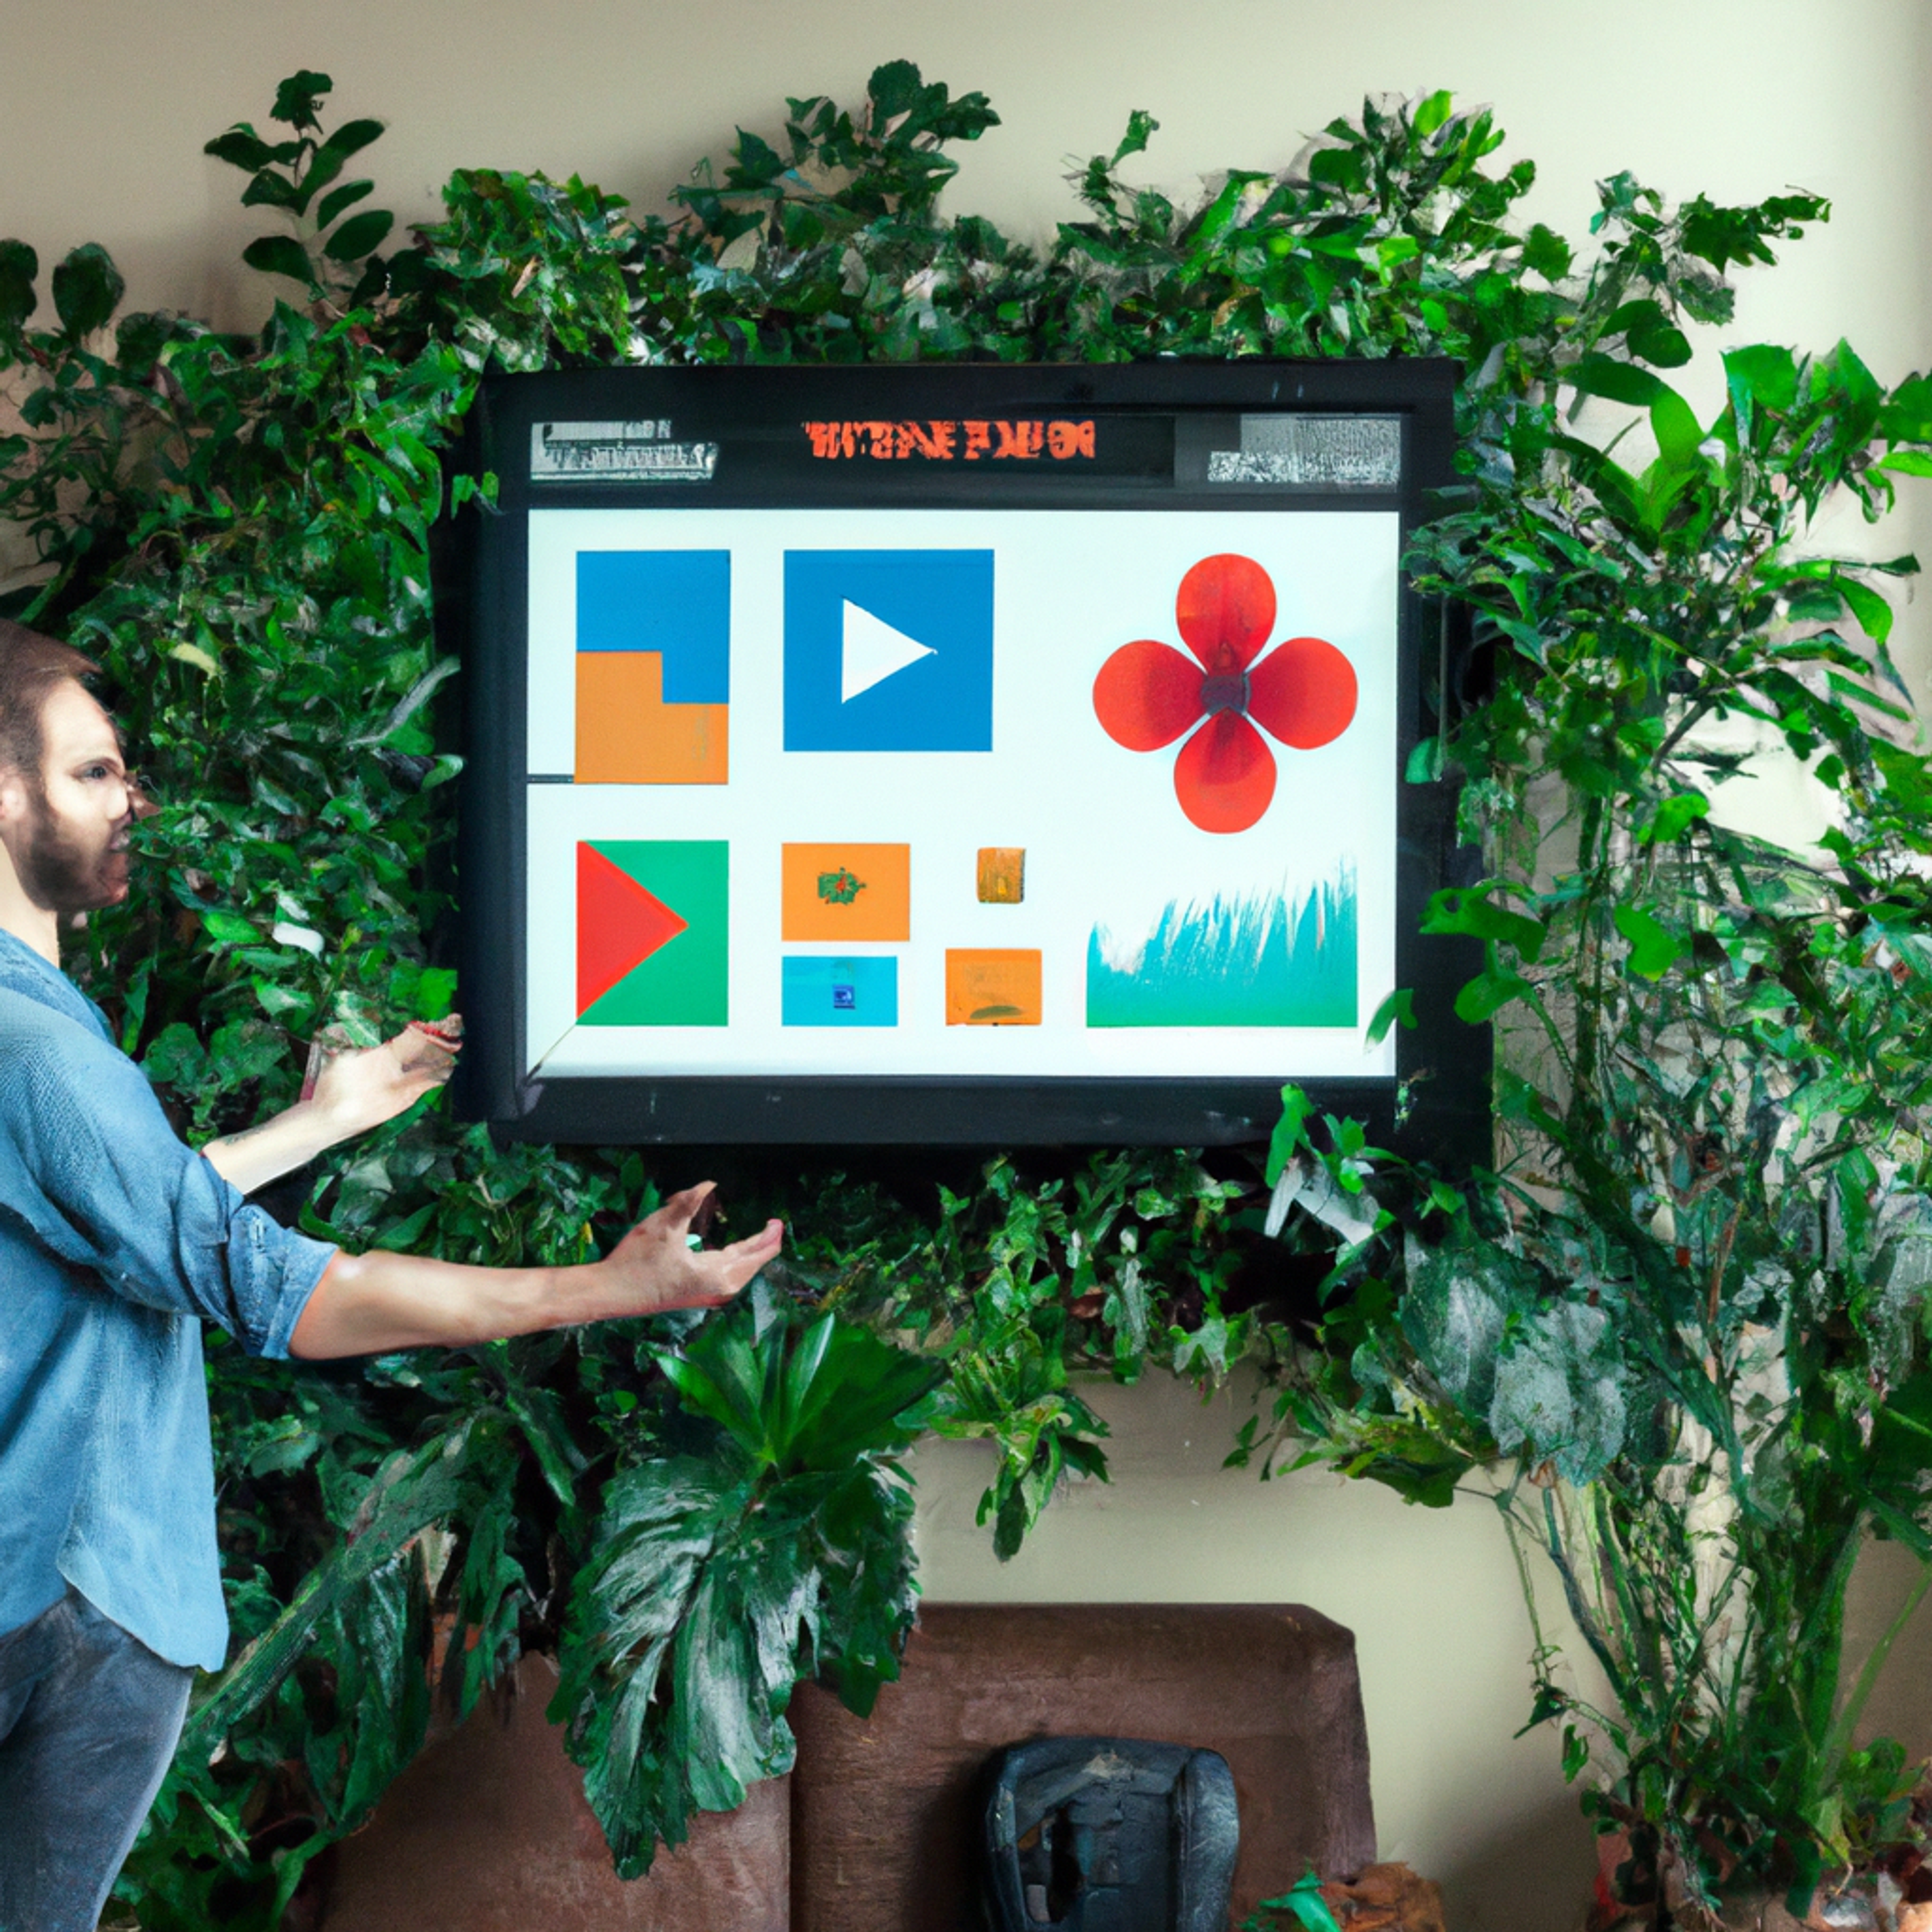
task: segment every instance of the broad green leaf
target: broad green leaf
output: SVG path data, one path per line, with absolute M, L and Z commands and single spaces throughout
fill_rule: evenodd
M 316 126 L 316 113 L 322 98 L 332 91 L 333 82 L 327 74 L 302 69 L 280 82 L 271 112 L 272 118 L 303 129 Z
M 210 1065 L 208 1053 L 194 1029 L 184 1022 L 175 1022 L 162 1030 L 148 1048 L 140 1064 L 150 1080 L 188 1090 L 204 1082 L 208 1077 Z
M 1888 641 L 1893 624 L 1893 612 L 1888 602 L 1880 592 L 1850 575 L 1840 575 L 1834 580 L 1862 630 L 1876 643 L 1882 646 Z
M 659 1364 L 684 1406 L 724 1427 L 750 1456 L 760 1456 L 770 1453 L 757 1364 L 747 1342 L 738 1339 L 735 1346 L 715 1340 L 704 1364 L 668 1353 L 660 1353 Z
M 1647 298 L 1628 302 L 1613 311 L 1602 327 L 1604 335 L 1624 334 L 1630 355 L 1658 367 L 1678 367 L 1690 360 L 1689 343 L 1655 300 Z
M 243 192 L 240 200 L 244 206 L 274 207 L 298 214 L 306 208 L 308 197 L 289 178 L 272 172 L 265 171 L 255 175 Z
M 52 271 L 51 286 L 56 308 L 66 336 L 77 341 L 106 326 L 126 292 L 124 282 L 106 250 L 97 244 L 86 243 L 73 250 Z
M 1568 274 L 1573 255 L 1568 242 L 1540 222 L 1532 225 L 1522 244 L 1522 261 L 1525 268 L 1539 274 L 1553 284 Z
M 898 1419 L 945 1379 L 941 1365 L 892 1347 L 860 1327 L 827 1315 L 818 1325 L 830 1324 L 818 1365 L 790 1410 L 784 1466 L 793 1470 L 830 1470 L 847 1466 L 862 1456 L 897 1450 L 909 1444 L 912 1434 Z
M 326 157 L 339 164 L 369 146 L 385 132 L 384 123 L 372 118 L 359 118 L 344 123 L 326 138 L 317 152 L 316 163 L 319 166 Z
M 1406 1029 L 1414 1029 L 1418 1024 L 1414 1012 L 1414 995 L 1412 988 L 1397 988 L 1384 998 L 1370 1020 L 1365 1036 L 1367 1045 L 1378 1046 L 1397 1023 Z
M 367 210 L 344 221 L 324 244 L 324 252 L 334 260 L 346 263 L 358 260 L 378 248 L 394 226 L 394 215 L 386 210 Z
M 357 179 L 338 186 L 324 196 L 317 208 L 316 218 L 318 228 L 326 230 L 340 214 L 374 191 L 374 182 L 368 179 Z
M 285 164 L 298 158 L 299 148 L 292 142 L 278 147 L 263 140 L 250 125 L 239 124 L 206 144 L 202 152 L 252 174 L 278 161 Z
M 1420 928 L 1425 934 L 1471 936 L 1508 944 L 1525 960 L 1533 963 L 1539 956 L 1546 932 L 1539 921 L 1492 902 L 1484 889 L 1446 889 L 1434 893 L 1425 908 Z
M 218 944 L 253 944 L 262 936 L 254 922 L 243 916 L 218 908 L 205 909 L 200 915 L 202 925 Z
M 1835 394 L 1846 409 L 1847 418 L 1843 432 L 1862 440 L 1873 434 L 1877 425 L 1884 393 L 1871 372 L 1846 340 L 1841 338 L 1828 355 L 1816 359 L 1812 366 L 1812 392 L 1821 400 Z
M 1693 823 L 1709 817 L 1709 800 L 1702 794 L 1688 791 L 1673 794 L 1660 802 L 1648 829 L 1641 835 L 1648 843 L 1671 843 L 1682 838 Z
M 621 1870 L 634 1876 L 650 1867 L 658 1837 L 681 1840 L 691 1802 L 682 1765 L 663 1765 L 661 1744 L 650 1734 L 662 1728 L 661 1681 L 670 1649 L 718 1540 L 750 1501 L 740 1473 L 721 1460 L 686 1456 L 639 1465 L 617 1478 L 607 1492 L 596 1544 L 576 1581 L 560 1682 L 550 1709 L 552 1720 L 565 1724 L 569 1754 L 586 1770 L 585 1790 Z M 743 1695 L 748 1687 L 728 1678 L 726 1694 Z
M 1628 362 L 1592 351 L 1564 372 L 1565 378 L 1580 392 L 1646 409 L 1651 409 L 1668 390 L 1660 379 Z
M 16 329 L 33 314 L 38 298 L 34 285 L 38 273 L 38 258 L 34 250 L 26 243 L 15 239 L 0 240 L 0 330 Z
M 1630 944 L 1627 962 L 1630 970 L 1645 980 L 1658 980 L 1683 956 L 1686 950 L 1681 938 L 1642 907 L 1628 904 L 1616 908 L 1612 917 L 1617 930 Z
M 1682 367 L 1692 359 L 1692 350 L 1688 338 L 1674 325 L 1664 322 L 1638 333 L 1634 332 L 1628 339 L 1631 352 L 1654 367 L 1668 368 Z
M 1798 380 L 1798 364 L 1790 350 L 1772 345 L 1754 345 L 1726 351 L 1723 357 L 1727 386 L 1735 400 L 1781 412 L 1790 409 L 1796 399 Z
M 382 124 L 371 120 L 346 123 L 316 151 L 302 180 L 298 212 L 305 212 L 314 196 L 339 177 L 348 159 L 380 136 Z
M 1932 442 L 1932 377 L 1917 374 L 1905 380 L 1886 397 L 1880 412 L 1878 432 L 1888 440 L 1924 443 Z
M 1688 403 L 1675 390 L 1660 384 L 1660 392 L 1650 406 L 1651 421 L 1663 460 L 1673 468 L 1684 469 L 1696 462 L 1704 434 Z
M 243 250 L 242 260 L 248 266 L 261 272 L 285 276 L 313 290 L 316 286 L 313 268 L 306 250 L 292 236 L 272 234 L 257 238 Z
M 1477 1025 L 1489 1020 L 1504 1006 L 1534 992 L 1530 982 L 1512 970 L 1492 967 L 1467 982 L 1458 992 L 1454 1006 L 1457 1016 L 1466 1023 Z
M 410 1451 L 398 1450 L 386 1459 L 358 1509 L 350 1536 L 304 1578 L 292 1601 L 267 1631 L 244 1647 L 191 1714 L 184 1732 L 184 1748 L 204 1761 L 236 1721 L 274 1691 L 309 1648 L 318 1624 L 339 1614 L 358 1592 L 426 1526 L 450 1516 L 461 1504 L 465 1484 L 488 1472 L 503 1473 L 496 1437 L 484 1418 L 472 1414 L 455 1428 Z
M 1308 1146 L 1306 1123 L 1316 1111 L 1313 1102 L 1300 1087 L 1291 1084 L 1282 1088 L 1282 1112 L 1272 1132 L 1264 1175 L 1268 1186 L 1274 1186 L 1298 1151 Z
M 1412 124 L 1418 136 L 1425 139 L 1436 133 L 1448 121 L 1453 111 L 1454 98 L 1451 91 L 1445 89 L 1436 92 L 1421 99 L 1414 110 Z

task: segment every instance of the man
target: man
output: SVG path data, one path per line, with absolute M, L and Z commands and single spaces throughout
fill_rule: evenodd
M 200 1324 L 212 1320 L 257 1354 L 323 1358 L 466 1344 L 559 1325 L 728 1301 L 778 1252 L 780 1224 L 716 1252 L 694 1251 L 686 1240 L 709 1184 L 675 1196 L 598 1263 L 572 1268 L 488 1269 L 379 1252 L 356 1257 L 281 1228 L 242 1193 L 400 1111 L 447 1073 L 450 1056 L 419 1032 L 335 1062 L 306 1100 L 260 1127 L 193 1153 L 175 1136 L 140 1070 L 114 1046 L 100 1012 L 58 969 L 62 923 L 127 896 L 130 827 L 148 812 L 111 721 L 81 682 L 95 668 L 76 651 L 0 620 L 0 1927 L 9 1932 L 91 1929 L 160 1781 L 179 1734 L 193 1667 L 218 1669 L 226 1658 Z

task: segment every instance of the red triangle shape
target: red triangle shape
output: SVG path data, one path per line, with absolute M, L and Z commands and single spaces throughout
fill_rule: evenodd
M 587 842 L 578 844 L 578 1012 L 580 1016 L 627 974 L 688 927 L 687 921 Z

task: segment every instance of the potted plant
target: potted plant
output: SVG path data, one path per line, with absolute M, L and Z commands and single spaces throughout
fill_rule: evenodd
M 1607 1853 L 1594 1924 L 1888 1925 L 1920 1894 L 1928 1814 L 1898 1743 L 1858 1742 L 1859 1720 L 1885 1652 L 1928 1580 L 1870 1657 L 1844 1656 L 1846 1589 L 1862 1546 L 1876 1534 L 1932 1560 L 1932 1387 L 1923 1296 L 1932 1267 L 1927 1023 L 1932 1010 L 1931 775 L 1875 579 L 1917 568 L 1819 554 L 1807 537 L 1828 500 L 1848 492 L 1875 520 L 1899 475 L 1932 474 L 1932 383 L 1916 376 L 1888 392 L 1845 344 L 1816 357 L 1762 345 L 1726 350 L 1722 407 L 1702 418 L 1664 375 L 1690 358 L 1686 324 L 1729 320 L 1724 272 L 1825 211 L 1802 196 L 1743 209 L 1678 208 L 1622 176 L 1602 185 L 1600 251 L 1586 274 L 1544 230 L 1525 238 L 1553 295 L 1530 298 L 1462 392 L 1469 497 L 1422 536 L 1419 581 L 1473 617 L 1469 694 L 1409 776 L 1455 781 L 1479 877 L 1431 903 L 1424 929 L 1480 938 L 1487 964 L 1456 996 L 1460 1018 L 1495 1026 L 1495 1167 L 1465 1181 L 1396 1162 L 1291 1092 L 1269 1166 L 1286 1240 L 1327 1264 L 1312 1336 L 1278 1329 L 1273 1442 L 1438 1505 L 1469 1486 L 1492 1496 L 1522 1566 L 1546 1558 L 1610 1696 L 1600 1703 L 1539 1632 L 1532 1721 L 1556 1723 Z M 1817 822 L 1780 825 L 1748 805 L 1755 772 L 1780 758 L 1802 770 Z M 1400 993 L 1378 1024 L 1407 1019 Z

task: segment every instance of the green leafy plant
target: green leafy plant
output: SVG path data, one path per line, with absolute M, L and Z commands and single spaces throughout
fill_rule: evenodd
M 308 229 L 308 239 L 279 232 L 260 237 L 244 249 L 243 260 L 252 268 L 289 278 L 320 300 L 331 282 L 342 283 L 350 304 L 382 288 L 382 264 L 374 255 L 394 226 L 393 214 L 378 208 L 349 213 L 374 191 L 372 180 L 340 178 L 348 161 L 381 135 L 382 124 L 370 118 L 349 122 L 323 139 L 318 115 L 322 98 L 333 89 L 329 76 L 304 70 L 282 82 L 270 116 L 294 130 L 294 139 L 278 142 L 266 141 L 248 122 L 239 123 L 206 145 L 206 152 L 248 172 L 250 178 L 241 197 L 244 205 L 279 208 Z M 343 280 L 346 271 L 360 268 L 352 285 Z
M 1836 491 L 1881 514 L 1896 475 L 1924 471 L 1929 386 L 1916 376 L 1888 393 L 1846 344 L 1816 358 L 1762 345 L 1725 352 L 1726 402 L 1708 422 L 1658 373 L 1690 359 L 1685 324 L 1729 319 L 1725 270 L 1825 212 L 1796 196 L 1750 209 L 1679 208 L 1621 176 L 1603 187 L 1599 258 L 1585 275 L 1549 240 L 1554 299 L 1464 391 L 1473 502 L 1423 533 L 1419 582 L 1472 609 L 1490 683 L 1420 762 L 1462 775 L 1463 826 L 1487 874 L 1431 904 L 1424 930 L 1480 940 L 1487 964 L 1456 1000 L 1463 1021 L 1496 1023 L 1501 1165 L 1465 1193 L 1393 1161 L 1292 1096 L 1270 1166 L 1288 1197 L 1357 1199 L 1353 1237 L 1335 1249 L 1332 1225 L 1290 1232 L 1330 1259 L 1318 1348 L 1285 1372 L 1275 1415 L 1338 1466 L 1435 1504 L 1484 1471 L 1518 1550 L 1546 1554 L 1613 1701 L 1594 1707 L 1541 1644 L 1532 1720 L 1562 1723 L 1570 1775 L 1602 1759 L 1589 1809 L 1631 1837 L 1630 1905 L 1660 1924 L 1714 1924 L 1725 1896 L 1772 1884 L 1802 1912 L 1822 1876 L 1843 1883 L 1919 1843 L 1902 1750 L 1852 1742 L 1886 1646 L 1841 1688 L 1845 1589 L 1863 1540 L 1876 1533 L 1932 1560 L 1924 1492 L 1928 1247 L 1925 757 L 1888 645 L 1892 612 L 1874 580 L 1917 568 L 1818 554 L 1806 532 Z M 1766 746 L 1805 768 L 1828 810 L 1817 840 L 1739 830 L 1732 802 Z M 1621 406 L 1656 454 L 1628 466 L 1574 426 L 1586 398 Z
M 55 266 L 44 317 L 33 250 L 0 241 L 0 376 L 19 427 L 0 439 L 0 506 L 41 560 L 0 606 L 98 655 L 164 807 L 139 833 L 155 891 L 89 926 L 74 965 L 190 1133 L 232 1131 L 292 1098 L 302 1043 L 326 1025 L 358 1038 L 449 1010 L 453 660 L 436 647 L 430 586 L 446 512 L 494 487 L 443 467 L 483 373 L 580 363 L 1444 354 L 1460 358 L 1462 494 L 1421 540 L 1418 581 L 1473 614 L 1477 670 L 1410 776 L 1457 780 L 1484 875 L 1430 914 L 1487 949 L 1460 1010 L 1499 1030 L 1499 1166 L 1472 1187 L 1406 1166 L 1292 1095 L 1263 1179 L 1246 1156 L 1150 1154 L 835 1170 L 742 1159 L 722 1178 L 752 1214 L 786 1213 L 794 1239 L 763 1297 L 700 1329 L 629 1324 L 324 1372 L 212 1356 L 224 1550 L 238 1654 L 198 1699 L 184 1749 L 120 1894 L 147 1927 L 272 1925 L 426 1735 L 532 1646 L 560 1657 L 560 1713 L 624 1868 L 785 1761 L 791 1683 L 822 1670 L 859 1706 L 891 1672 L 913 1596 L 897 1453 L 914 1426 L 995 1445 L 982 1516 L 1010 1555 L 1064 1475 L 1105 1474 L 1104 1432 L 1075 1377 L 1260 1366 L 1273 1390 L 1231 1460 L 1312 1453 L 1436 1504 L 1492 1466 L 1514 1533 L 1554 1557 L 1616 1702 L 1590 1710 L 1539 1650 L 1537 1699 L 1670 1912 L 1694 1921 L 1726 1883 L 1862 1866 L 1917 1832 L 1895 1748 L 1850 1747 L 1862 1683 L 1835 1706 L 1844 1575 L 1868 1527 L 1923 1548 L 1924 1200 L 1919 1063 L 1928 773 L 1899 700 L 1874 567 L 1802 547 L 1834 488 L 1881 509 L 1895 476 L 1932 470 L 1927 385 L 1885 389 L 1852 355 L 1732 349 L 1719 414 L 1702 422 L 1666 377 L 1732 310 L 1728 276 L 1827 214 L 1813 196 L 1676 208 L 1625 176 L 1604 184 L 1588 251 L 1510 216 L 1534 170 L 1490 171 L 1501 130 L 1440 93 L 1331 122 L 1286 170 L 1234 172 L 1191 207 L 1125 178 L 1156 130 L 1144 112 L 1078 178 L 1084 213 L 1039 248 L 939 208 L 955 144 L 998 125 L 989 106 L 890 63 L 856 110 L 814 98 L 694 173 L 666 220 L 572 178 L 464 170 L 404 242 L 349 169 L 377 124 L 324 125 L 326 76 L 292 76 L 260 133 L 242 123 L 210 144 L 289 224 L 248 258 L 299 294 L 249 336 L 120 310 L 122 279 L 92 245 Z M 430 1102 L 283 1191 L 281 1208 L 325 1237 L 488 1260 L 588 1258 L 657 1198 L 641 1157 L 622 1150 L 498 1148 Z M 1839 814 L 1816 850 L 1726 830 L 1748 726 L 1808 763 Z
M 622 1873 L 633 1876 L 649 1866 L 658 1840 L 680 1841 L 690 1810 L 735 1809 L 750 1783 L 790 1769 L 794 1744 L 782 1716 L 795 1682 L 815 1675 L 835 1684 L 850 1708 L 868 1714 L 880 1684 L 898 1676 L 897 1653 L 915 1611 L 908 1482 L 894 1458 L 919 1432 L 904 1416 L 943 1377 L 937 1365 L 902 1352 L 829 1312 L 806 1322 L 759 1286 L 659 1362 L 684 1411 L 711 1425 L 700 1443 L 632 1464 L 610 1486 L 596 1540 L 578 1577 L 567 1631 L 568 1663 L 554 1702 Z

